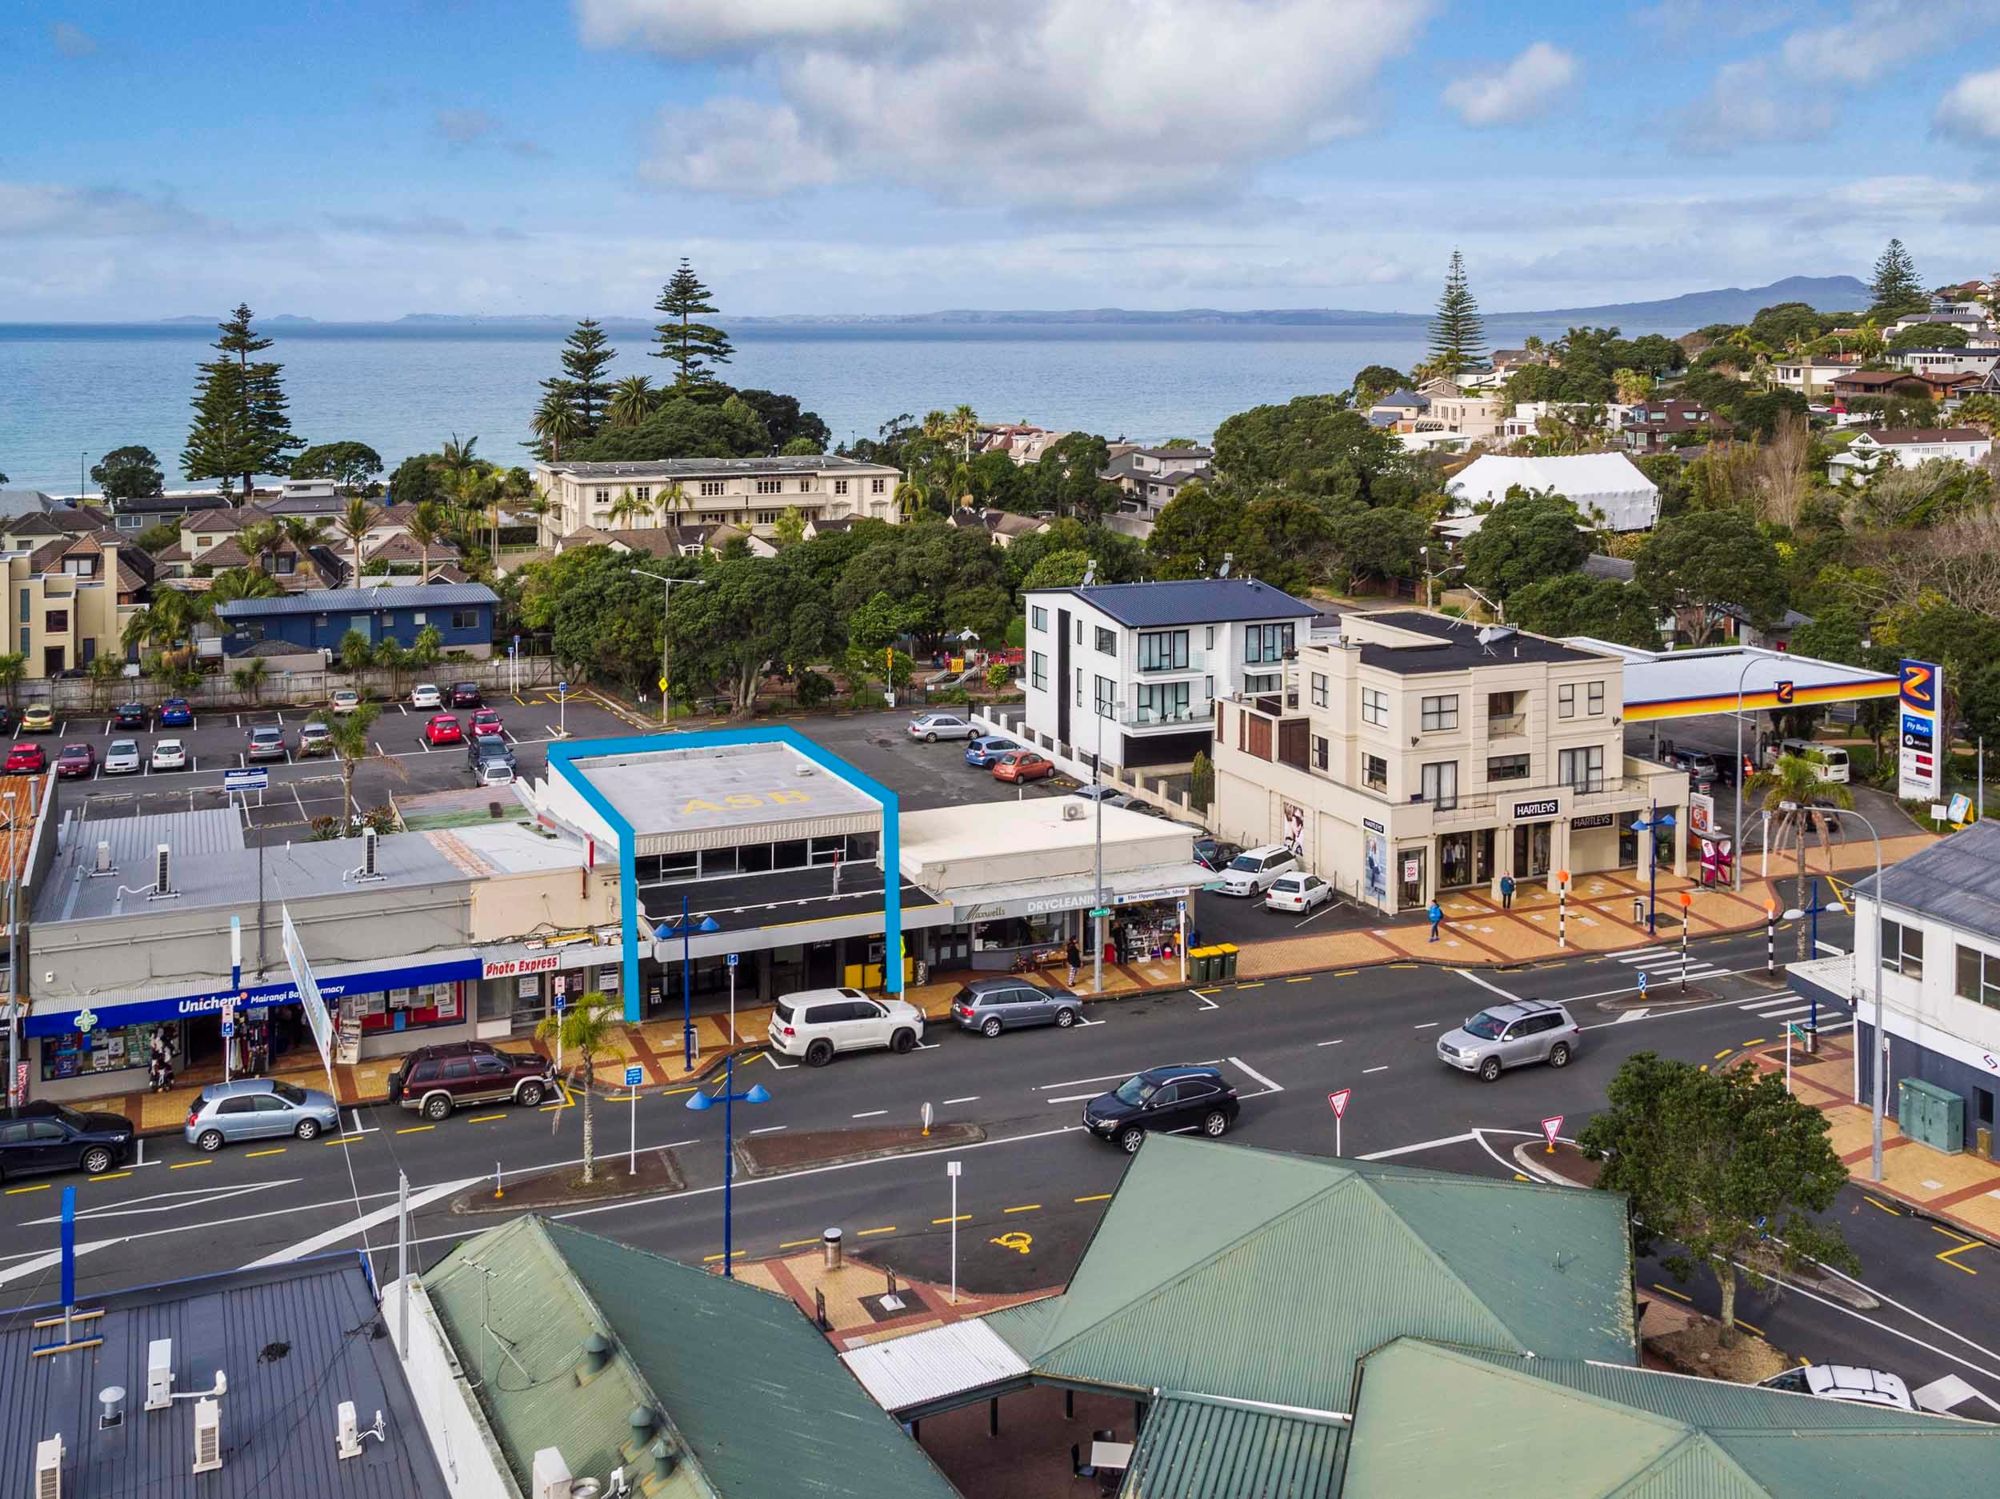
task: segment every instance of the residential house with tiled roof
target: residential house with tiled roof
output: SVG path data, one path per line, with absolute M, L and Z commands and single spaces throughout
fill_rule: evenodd
M 1835 482 L 1856 482 L 1871 476 L 1885 462 L 1904 468 L 1915 468 L 1926 462 L 1942 460 L 1971 464 L 1984 460 L 1992 451 L 1992 438 L 1983 430 L 1971 427 L 1937 429 L 1865 429 L 1858 433 L 1845 450 L 1828 459 L 1828 477 Z
M 0 614 L 0 652 L 18 652 L 25 658 L 27 679 L 36 681 L 88 666 L 100 656 L 126 660 L 125 627 L 143 604 L 152 581 L 152 560 L 131 543 L 107 531 L 48 538 L 10 537 L 32 545 L 10 545 L 0 552 L 0 565 L 5 565 L 8 606 Z

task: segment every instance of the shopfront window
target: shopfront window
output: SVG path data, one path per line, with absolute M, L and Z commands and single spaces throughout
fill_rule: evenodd
M 383 993 L 344 996 L 338 1001 L 344 1013 L 354 1006 L 360 1017 L 362 1036 L 459 1023 L 464 1017 L 461 985 L 455 981 L 389 990 Z
M 47 1038 L 42 1045 L 41 1079 L 48 1081 L 99 1073 L 144 1069 L 148 1064 L 153 1034 L 163 1032 L 177 1059 L 184 1055 L 180 1021 L 168 1021 L 121 1027 L 98 1028 L 88 1032 L 73 1032 Z

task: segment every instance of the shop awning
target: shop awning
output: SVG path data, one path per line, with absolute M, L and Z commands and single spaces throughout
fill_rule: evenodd
M 1087 874 L 1056 879 L 964 888 L 950 893 L 955 922 L 978 922 L 1013 917 L 1088 909 L 1096 904 L 1097 888 L 1092 877 Z M 1211 871 L 1191 860 L 1107 873 L 1105 880 L 1107 903 L 1114 907 L 1183 898 L 1215 878 Z

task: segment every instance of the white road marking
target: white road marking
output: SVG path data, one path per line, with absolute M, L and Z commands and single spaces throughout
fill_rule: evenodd
M 60 1249 L 44 1253 L 0 1270 L 0 1286 L 29 1276 L 56 1269 L 60 1263 L 62 1256 Z M 76 1251 L 77 1257 L 121 1241 L 113 1239 L 77 1244 Z
M 1412 1029 L 1421 1030 L 1435 1028 L 1442 1024 L 1440 1022 L 1427 1022 L 1414 1025 Z
M 1419 1142 L 1370 1153 L 1357 1157 L 1363 1160 L 1380 1160 L 1470 1141 L 1477 1137 L 1476 1132 L 1470 1132 Z
M 1651 1013 L 1649 1008 L 1642 1007 L 1627 1012 L 1619 1016 L 1616 1023 L 1626 1023 L 1644 1018 Z
M 788 1128 L 788 1125 L 775 1125 L 762 1127 L 749 1132 L 753 1135 L 780 1131 Z
M 876 1110 L 853 1113 L 850 1117 L 854 1119 L 860 1119 L 874 1117 L 879 1117 L 889 1112 L 885 1109 L 880 1109 Z
M 170 1212 L 192 1207 L 203 1207 L 242 1195 L 297 1184 L 303 1178 L 287 1178 L 268 1181 L 252 1181 L 218 1189 L 200 1188 L 152 1194 L 92 1208 L 80 1208 L 76 1215 L 79 1220 L 130 1216 Z M 60 1223 L 58 1214 L 26 1222 L 25 1226 Z
M 1208 996 L 1200 991 L 1190 991 L 1199 1002 L 1203 1011 L 1212 1011 L 1221 1008 L 1218 1004 Z
M 948 1106 L 950 1105 L 967 1103 L 977 1101 L 980 1095 L 972 1095 L 963 1097 L 944 1100 L 944 1105 Z
M 311 1255 L 395 1218 L 399 1210 L 398 1204 L 391 1203 L 380 1208 L 256 1260 L 243 1268 L 250 1269 L 285 1263 Z M 487 1178 L 475 1177 L 443 1183 L 412 1194 L 408 1204 L 412 1212 L 482 1181 Z
M 1364 1069 L 1363 1075 L 1367 1075 L 1384 1071 L 1389 1069 L 1387 1063 L 1379 1066 Z
M 1225 1060 L 1263 1086 L 1266 1093 L 1283 1092 L 1284 1088 L 1237 1057 L 1231 1056 Z
M 1473 972 L 1463 969 L 1452 969 L 1459 976 L 1508 1000 L 1518 1002 L 1520 997 Z
M 1045 1098 L 1043 1102 L 1060 1103 L 1091 1100 L 1101 1095 L 1096 1092 L 1089 1092 L 1080 1094 L 1056 1096 Z M 1130 1077 L 1130 1073 L 1122 1075 Z
M 1035 1091 L 1045 1091 L 1049 1089 L 1065 1087 L 1110 1080 L 1122 1081 L 1132 1076 L 1138 1069 L 1134 1068 L 1115 1073 L 1067 1080 L 1052 1084 L 1037 1085 Z M 1215 1065 L 1218 1058 L 1197 1065 Z M 1085 1096 L 1097 1096 L 1093 1094 Z
M 1343 1044 L 1344 1038 L 1343 1038 L 1316 1043 L 1316 1046 L 1321 1048 Z

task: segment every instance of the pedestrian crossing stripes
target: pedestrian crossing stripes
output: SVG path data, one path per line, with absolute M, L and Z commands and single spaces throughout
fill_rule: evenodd
M 1730 971 L 1691 955 L 1683 966 L 1678 946 L 1655 946 L 1611 955 L 1620 963 L 1646 973 L 1649 987 L 1655 984 L 1677 983 L 1684 977 L 1691 979 L 1722 976 Z

